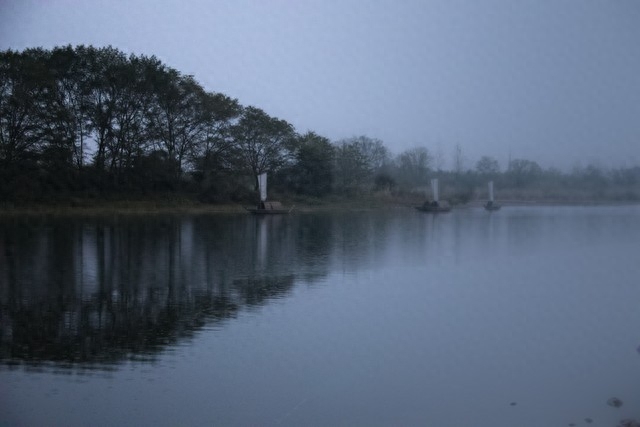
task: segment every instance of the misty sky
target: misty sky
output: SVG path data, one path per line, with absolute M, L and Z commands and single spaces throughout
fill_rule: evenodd
M 640 165 L 640 0 L 521 0 L 419 0 L 207 0 L 132 0 L 126 1 L 0 0 L 0 49 L 50 48 L 59 45 L 113 46 L 129 53 L 152 55 L 185 74 L 192 74 L 209 91 L 221 92 L 293 124 L 300 133 L 310 130 L 334 140 L 362 135 L 380 139 L 395 153 L 421 145 L 442 157 L 450 169 L 455 145 L 459 144 L 470 168 L 482 155 L 493 156 L 505 169 L 509 156 L 537 161 L 541 166 L 568 169 L 593 163 L 605 167 Z

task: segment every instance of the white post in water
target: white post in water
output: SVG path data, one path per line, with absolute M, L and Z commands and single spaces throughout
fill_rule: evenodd
M 438 185 L 438 179 L 432 179 L 431 181 L 431 185 L 432 189 L 433 199 L 435 202 L 439 202 Z
M 489 201 L 493 203 L 494 201 L 494 194 L 493 181 L 489 181 L 488 185 L 489 197 Z
M 263 173 L 258 176 L 258 182 L 261 202 L 262 202 L 266 201 L 267 197 L 267 173 Z

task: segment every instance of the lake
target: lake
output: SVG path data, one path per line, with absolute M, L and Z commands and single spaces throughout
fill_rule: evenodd
M 578 207 L 531 207 L 507 207 L 492 214 L 481 209 L 463 209 L 436 215 L 403 208 L 357 212 L 305 213 L 266 217 L 246 215 L 186 215 L 30 216 L 0 218 L 0 426 L 281 426 L 560 426 L 577 425 L 614 426 L 623 418 L 640 418 L 640 206 Z M 606 402 L 614 396 L 624 403 L 617 409 Z

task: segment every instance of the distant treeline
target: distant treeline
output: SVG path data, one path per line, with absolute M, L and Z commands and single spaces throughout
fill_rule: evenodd
M 460 147 L 453 147 L 453 169 L 444 171 L 441 155 L 436 157 L 426 147 L 415 147 L 394 157 L 380 140 L 362 136 L 333 142 L 313 132 L 299 134 L 288 121 L 272 117 L 257 107 L 245 106 L 224 94 L 207 92 L 194 78 L 165 65 L 155 57 L 128 55 L 112 47 L 65 46 L 50 50 L 0 51 L 0 202 L 57 202 L 80 198 L 144 197 L 156 194 L 188 195 L 206 202 L 249 201 L 256 199 L 256 176 L 268 171 L 271 190 L 283 195 L 321 197 L 331 194 L 345 195 L 364 194 L 377 191 L 395 194 L 423 194 L 430 178 L 441 177 L 444 196 L 463 202 L 481 196 L 487 180 L 495 180 L 503 195 L 522 197 L 640 200 L 640 166 L 608 171 L 592 165 L 566 173 L 551 169 L 545 171 L 535 162 L 522 159 L 512 160 L 504 171 L 492 157 L 482 157 L 472 169 L 465 167 Z

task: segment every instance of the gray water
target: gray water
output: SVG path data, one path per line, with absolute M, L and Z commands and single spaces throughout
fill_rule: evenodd
M 0 426 L 279 426 L 565 426 L 570 425 L 615 426 L 621 419 L 640 417 L 640 206 L 618 207 L 506 207 L 493 214 L 474 208 L 434 215 L 406 209 L 344 213 L 295 214 L 262 218 L 246 215 L 63 217 L 3 218 L 0 224 Z M 612 396 L 624 401 L 619 409 L 606 404 Z

